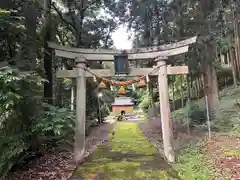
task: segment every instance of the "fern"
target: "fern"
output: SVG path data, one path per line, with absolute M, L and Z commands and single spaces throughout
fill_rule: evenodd
M 67 109 L 65 108 L 60 108 L 52 106 L 48 104 L 43 103 L 42 106 L 43 106 L 43 110 L 35 123 L 33 131 L 35 132 L 42 133 L 46 136 L 50 136 L 49 135 L 56 137 L 53 139 L 58 139 L 57 136 L 60 139 L 70 133 L 73 132 L 74 123 L 74 119 L 75 117 L 73 113 Z
M 24 142 L 21 135 L 16 134 L 6 137 L 1 137 L 1 141 L 0 146 L 1 150 L 0 155 L 0 173 L 2 176 L 2 177 L 6 176 L 9 171 L 11 170 L 12 166 L 16 164 L 24 155 L 24 153 L 23 152 L 28 149 L 28 145 Z
M 32 133 L 33 124 L 33 120 L 37 117 L 39 110 L 39 103 L 42 100 L 35 97 L 39 95 L 35 92 L 41 93 L 41 79 L 33 73 L 25 72 L 21 72 L 17 69 L 6 67 L 0 73 L 0 113 L 1 111 L 0 120 L 0 161 L 0 172 L 1 176 L 5 176 L 14 165 L 19 162 L 20 159 L 25 156 L 25 152 L 31 145 L 28 138 L 36 135 Z
M 17 69 L 9 67 L 5 67 L 0 73 L 0 126 L 0 179 L 7 175 L 13 166 L 21 162 L 28 155 L 30 150 L 36 150 L 41 145 L 38 141 L 38 136 L 43 136 L 45 140 L 54 145 L 65 137 L 73 132 L 74 122 L 75 115 L 67 109 L 56 107 L 43 103 L 42 95 L 43 93 L 43 80 L 33 72 L 22 72 Z

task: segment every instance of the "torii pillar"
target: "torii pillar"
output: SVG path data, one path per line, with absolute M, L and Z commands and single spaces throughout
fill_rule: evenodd
M 158 87 L 159 91 L 160 107 L 161 120 L 162 130 L 163 144 L 164 148 L 164 152 L 165 156 L 169 162 L 174 162 L 175 160 L 173 142 L 173 137 L 172 124 L 170 110 L 169 98 L 168 89 L 167 69 L 166 58 L 164 61 L 164 59 L 160 57 L 156 59 L 158 67 Z
M 75 59 L 76 67 L 76 82 L 77 86 L 76 91 L 76 112 L 75 131 L 75 135 L 74 154 L 74 159 L 75 163 L 78 163 L 82 161 L 84 157 L 85 149 L 85 132 L 86 112 L 86 78 L 85 80 L 86 73 L 86 69 L 85 71 L 86 65 L 86 59 L 83 57 L 79 57 Z

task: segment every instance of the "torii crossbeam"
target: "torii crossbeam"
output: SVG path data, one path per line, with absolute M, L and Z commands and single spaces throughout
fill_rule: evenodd
M 196 42 L 197 36 L 185 40 L 170 44 L 145 48 L 139 48 L 126 51 L 129 61 L 147 60 L 151 59 L 156 61 L 159 68 L 150 75 L 154 76 L 158 76 L 159 90 L 160 106 L 164 152 L 164 154 L 169 162 L 174 162 L 175 158 L 173 144 L 172 123 L 171 121 L 168 88 L 167 75 L 188 74 L 188 66 L 177 66 L 175 67 L 167 66 L 167 57 L 182 54 L 188 52 L 189 45 L 190 45 Z M 85 130 L 86 96 L 86 86 L 85 77 L 94 77 L 86 71 L 86 63 L 89 61 L 114 61 L 114 56 L 123 52 L 122 51 L 110 49 L 88 49 L 63 47 L 53 43 L 49 43 L 49 45 L 55 52 L 56 56 L 65 58 L 74 59 L 76 64 L 76 68 L 72 70 L 57 71 L 57 78 L 77 78 L 77 87 L 76 110 L 75 137 L 75 148 L 74 146 L 75 161 L 78 162 L 82 160 L 85 149 Z M 130 73 L 126 76 L 149 76 L 149 74 L 154 68 L 130 68 Z M 93 69 L 92 72 L 102 77 L 110 77 L 115 76 L 114 70 L 106 69 Z

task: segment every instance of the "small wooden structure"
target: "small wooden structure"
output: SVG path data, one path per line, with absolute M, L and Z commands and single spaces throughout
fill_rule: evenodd
M 63 47 L 49 42 L 49 47 L 53 48 L 56 56 L 75 60 L 76 66 L 73 70 L 61 70 L 56 72 L 57 78 L 75 78 L 77 83 L 76 108 L 75 137 L 75 145 L 74 149 L 75 161 L 78 162 L 82 160 L 85 149 L 85 139 L 86 107 L 86 78 L 94 77 L 92 73 L 96 74 L 101 77 L 112 77 L 125 72 L 127 77 L 144 76 L 148 77 L 153 76 L 158 76 L 160 106 L 162 130 L 164 153 L 169 162 L 174 162 L 175 158 L 174 154 L 173 139 L 172 125 L 170 111 L 168 89 L 168 82 L 167 75 L 173 75 L 188 74 L 188 66 L 180 66 L 172 67 L 167 65 L 168 57 L 182 54 L 188 52 L 189 45 L 196 42 L 197 36 L 191 38 L 174 43 L 146 48 L 140 48 L 124 51 L 124 54 L 121 50 L 107 49 L 85 49 L 81 48 Z M 86 64 L 89 62 L 98 61 L 115 61 L 116 66 L 121 67 L 117 65 L 121 61 L 120 58 L 124 62 L 121 68 L 124 72 L 111 69 L 92 69 L 90 74 L 87 70 Z M 154 60 L 157 66 L 153 68 L 130 68 L 126 67 L 128 64 L 125 60 L 127 55 L 128 61 Z M 126 56 L 116 57 L 121 55 L 123 54 Z
M 112 110 L 113 114 L 115 114 L 116 115 L 121 113 L 121 111 L 123 111 L 127 114 L 129 114 L 133 113 L 133 111 L 134 103 L 133 103 L 131 98 L 129 97 L 116 97 L 113 104 L 112 105 Z

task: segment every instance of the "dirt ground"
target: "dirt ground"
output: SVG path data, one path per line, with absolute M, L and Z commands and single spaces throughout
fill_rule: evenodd
M 189 143 L 193 143 L 199 140 L 204 140 L 205 147 L 204 151 L 208 159 L 214 170 L 215 180 L 240 180 L 240 137 L 232 136 L 225 136 L 218 134 L 214 134 L 211 141 L 209 141 L 204 132 L 196 129 L 191 129 L 190 136 L 188 136 L 186 127 L 180 124 L 173 124 L 174 145 L 176 151 L 180 149 Z M 161 128 L 161 123 L 159 119 L 152 119 L 147 122 L 140 124 L 141 129 L 144 133 L 147 138 L 159 149 L 160 153 L 163 153 L 162 139 Z
M 210 142 L 206 140 L 207 143 L 206 148 L 206 152 L 208 156 L 210 162 L 216 169 L 215 173 L 216 179 L 221 180 L 229 179 L 234 180 L 240 180 L 240 137 L 232 136 L 215 135 Z
M 73 153 L 68 151 L 56 149 L 52 149 L 45 153 L 44 152 L 45 155 L 41 157 L 29 162 L 28 164 L 13 172 L 7 177 L 7 180 L 63 180 L 67 180 L 72 174 L 76 166 L 73 162 Z M 95 128 L 92 132 L 87 138 L 86 143 L 86 152 L 85 157 L 87 157 L 90 153 L 94 151 L 98 145 L 103 143 L 107 140 L 108 136 L 109 128 L 111 128 L 112 124 L 103 124 L 100 126 Z
M 173 128 L 174 146 L 175 150 L 181 149 L 184 145 L 193 141 L 195 141 L 204 136 L 204 133 L 196 129 L 191 129 L 190 131 L 190 135 L 188 135 L 187 127 L 181 124 L 175 124 L 177 123 L 173 124 Z M 153 143 L 154 143 L 161 153 L 163 148 L 162 143 L 163 145 L 162 136 L 161 123 L 160 119 L 154 118 L 140 124 L 140 127 L 143 132 L 148 139 Z

